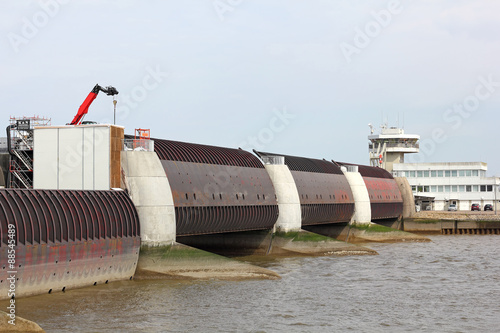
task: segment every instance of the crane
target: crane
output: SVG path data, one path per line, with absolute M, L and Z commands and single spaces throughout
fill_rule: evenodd
M 100 90 L 109 96 L 113 96 L 119 93 L 116 88 L 110 86 L 103 88 L 97 83 L 79 108 L 77 113 L 71 123 L 67 125 L 79 125 L 87 113 L 90 106 L 97 96 Z

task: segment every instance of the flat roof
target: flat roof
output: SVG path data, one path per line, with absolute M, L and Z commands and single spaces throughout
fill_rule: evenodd
M 368 138 L 370 140 L 374 140 L 393 139 L 415 139 L 419 140 L 420 138 L 420 136 L 419 135 L 411 134 L 375 134 L 373 135 L 369 135 Z
M 34 129 L 46 129 L 65 128 L 70 128 L 89 127 L 112 127 L 125 128 L 124 126 L 109 124 L 85 124 L 83 125 L 60 125 L 40 126 L 35 126 Z

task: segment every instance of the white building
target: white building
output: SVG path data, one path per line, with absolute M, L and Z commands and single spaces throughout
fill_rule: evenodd
M 405 134 L 403 129 L 395 127 L 388 128 L 386 124 L 381 126 L 380 134 L 374 134 L 374 128 L 370 123 L 371 135 L 368 136 L 369 142 L 369 151 L 370 165 L 383 168 L 391 172 L 393 169 L 393 163 L 404 163 L 404 155 L 408 153 L 419 153 L 419 135 L 409 134 Z
M 428 200 L 420 198 L 423 204 L 423 209 L 428 205 L 431 210 L 447 210 L 449 205 L 453 204 L 457 205 L 458 210 L 471 210 L 471 204 L 478 203 L 483 211 L 485 204 L 492 204 L 495 210 L 495 203 L 500 197 L 498 186 L 500 181 L 500 177 L 486 177 L 487 164 L 482 162 L 458 162 L 456 163 L 401 163 L 393 165 L 393 176 L 406 177 L 412 187 L 413 192 L 416 197 L 428 197 Z
M 478 203 L 483 211 L 485 204 L 492 204 L 494 209 L 500 209 L 500 203 L 496 200 L 500 199 L 500 194 L 498 189 L 499 177 L 486 177 L 487 164 L 482 162 L 436 163 L 404 163 L 404 153 L 419 153 L 419 135 L 405 134 L 403 129 L 392 127 L 388 128 L 386 124 L 381 126 L 380 134 L 374 134 L 374 127 L 369 123 L 371 131 L 369 137 L 369 147 L 370 165 L 382 167 L 392 173 L 396 177 L 406 177 L 412 188 L 416 203 L 423 209 L 438 210 L 447 210 L 450 204 L 455 204 L 458 210 L 470 210 L 473 203 Z

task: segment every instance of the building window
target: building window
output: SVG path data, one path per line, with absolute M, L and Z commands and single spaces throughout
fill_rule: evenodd
M 472 176 L 474 177 L 478 177 L 478 170 L 472 170 Z
M 410 177 L 416 178 L 415 177 L 415 171 L 410 171 L 409 174 L 410 172 Z
M 417 192 L 423 192 L 423 186 L 418 186 L 417 188 Z
M 437 186 L 431 186 L 430 188 L 430 192 L 434 192 L 433 193 L 437 192 Z
M 465 177 L 465 170 L 459 170 L 459 176 L 461 177 Z
M 473 192 L 478 192 L 479 190 L 479 186 L 477 185 L 473 185 Z
M 423 192 L 429 192 L 429 186 L 424 186 L 423 188 Z
M 443 177 L 444 173 L 444 171 L 442 170 L 438 170 L 437 173 L 438 178 L 439 177 Z
M 451 192 L 457 192 L 458 188 L 457 185 L 452 185 Z
M 466 175 L 467 177 L 471 177 L 472 173 L 472 171 L 470 170 L 466 170 Z
M 486 185 L 480 185 L 480 191 L 482 192 L 486 192 Z
M 450 192 L 450 185 L 446 185 L 445 188 L 445 192 Z
M 416 190 L 416 186 L 412 185 L 414 186 L 410 186 L 412 187 L 412 192 L 414 192 L 415 194 Z
M 424 177 L 429 177 L 429 171 L 424 171 Z
M 472 192 L 472 186 L 470 185 L 466 185 L 466 192 Z
M 443 192 L 444 188 L 443 186 L 438 186 L 438 192 Z
M 465 192 L 465 185 L 459 185 L 459 192 Z
M 446 170 L 445 173 L 445 177 L 450 177 L 451 173 L 450 170 Z
M 437 171 L 436 170 L 432 170 L 431 173 L 431 177 L 437 177 Z
M 451 177 L 457 177 L 457 170 L 452 170 L 451 173 Z
M 417 177 L 423 177 L 423 171 L 417 171 Z
M 492 192 L 493 190 L 492 185 L 487 185 L 487 192 Z

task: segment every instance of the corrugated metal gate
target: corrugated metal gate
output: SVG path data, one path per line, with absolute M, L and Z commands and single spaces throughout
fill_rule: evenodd
M 153 139 L 155 143 L 155 151 L 159 157 L 166 172 L 173 194 L 176 216 L 177 235 L 182 236 L 269 229 L 273 228 L 278 216 L 278 207 L 274 188 L 270 178 L 259 159 L 247 151 L 242 150 L 157 139 Z

